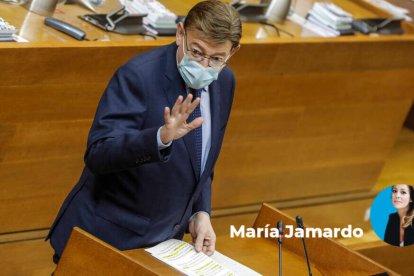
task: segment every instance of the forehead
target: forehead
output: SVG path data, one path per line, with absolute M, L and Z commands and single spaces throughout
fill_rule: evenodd
M 232 43 L 228 40 L 223 43 L 217 43 L 213 41 L 209 38 L 202 32 L 198 30 L 192 29 L 187 29 L 186 32 L 187 39 L 187 43 L 192 46 L 195 47 L 199 48 L 205 52 L 205 54 L 226 54 L 230 53 L 232 47 Z
M 400 191 L 404 191 L 408 192 L 409 190 L 408 185 L 402 184 L 398 184 L 400 185 L 396 185 L 395 184 L 394 189 Z

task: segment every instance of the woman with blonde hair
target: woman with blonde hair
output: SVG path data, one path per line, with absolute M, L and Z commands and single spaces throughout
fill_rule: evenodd
M 410 245 L 414 244 L 414 228 L 413 224 L 414 212 L 414 191 L 413 186 L 404 184 L 400 184 L 392 186 L 392 202 L 393 206 L 397 209 L 397 212 L 389 215 L 389 218 L 385 233 L 384 241 L 392 245 L 401 247 Z

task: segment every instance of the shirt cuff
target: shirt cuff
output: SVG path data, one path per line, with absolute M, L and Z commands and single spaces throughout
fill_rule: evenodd
M 210 217 L 209 213 L 208 213 L 204 211 L 199 211 L 195 213 L 189 218 L 189 222 L 191 222 L 195 216 L 199 213 L 205 213 L 210 219 Z
M 157 139 L 158 149 L 161 150 L 162 150 L 169 147 L 170 145 L 171 147 L 172 142 L 171 140 L 168 144 L 164 144 L 161 139 L 160 134 L 161 127 L 160 127 L 157 132 Z

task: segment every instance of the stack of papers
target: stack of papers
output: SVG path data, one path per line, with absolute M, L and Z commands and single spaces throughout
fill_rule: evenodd
M 309 11 L 307 17 L 307 21 L 312 24 L 317 28 L 320 28 L 326 31 L 327 35 L 323 36 L 338 36 L 342 34 L 352 33 L 352 28 L 351 23 L 353 19 L 351 14 L 345 11 L 341 8 L 332 3 L 326 2 L 315 2 L 312 7 Z
M 12 3 L 13 4 L 22 4 L 22 1 L 20 0 L 1 0 L 0 2 Z
M 16 28 L 12 25 L 5 21 L 0 17 L 0 41 L 14 41 L 14 39 L 13 37 L 16 32 Z
M 192 245 L 180 240 L 172 239 L 166 241 L 146 250 L 156 258 L 180 271 L 181 272 L 187 275 L 220 276 L 233 276 L 237 275 L 246 276 L 255 276 L 260 274 L 241 264 L 227 257 L 216 251 L 213 256 L 209 257 L 203 253 L 197 253 Z
M 409 16 L 408 15 L 410 11 L 407 9 L 399 7 L 388 2 L 384 0 L 364 0 L 375 6 L 391 14 L 396 18 L 394 19 L 400 19 L 398 18 L 404 19 L 408 21 L 413 21 L 413 19 Z
M 167 9 L 164 5 L 159 2 L 155 0 L 121 0 L 121 3 L 125 6 L 127 11 L 131 14 L 147 14 L 147 16 L 143 18 L 143 22 L 151 28 L 158 29 L 167 29 L 176 30 L 176 21 L 177 17 L 174 13 Z

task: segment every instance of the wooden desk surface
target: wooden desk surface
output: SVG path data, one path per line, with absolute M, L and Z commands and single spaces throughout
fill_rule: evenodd
M 225 255 L 245 265 L 263 275 L 277 275 L 279 270 L 278 261 L 278 245 L 266 239 L 232 239 L 227 236 L 218 237 L 218 245 L 216 250 Z M 147 264 L 155 273 L 162 275 L 183 275 L 176 270 L 153 257 L 143 249 L 136 249 L 123 252 L 141 262 Z M 307 275 L 308 272 L 306 262 L 304 256 L 300 256 L 284 248 L 282 253 L 283 269 L 283 275 Z M 324 275 L 313 265 L 311 265 L 313 275 Z M 243 255 L 239 253 L 243 251 Z
M 0 3 L 0 16 L 20 30 L 18 34 L 31 42 L 50 41 L 76 41 L 76 40 L 49 27 L 43 24 L 44 17 L 28 11 L 24 8 L 19 6 Z M 79 5 L 67 5 L 59 4 L 55 12 L 54 17 L 72 24 L 84 30 L 90 40 L 107 41 L 137 41 L 154 40 L 151 37 L 138 35 L 124 35 L 103 31 L 78 17 L 79 15 L 91 13 L 91 12 Z M 258 42 L 267 41 L 276 41 L 283 38 L 291 38 L 288 34 L 281 33 L 281 38 L 277 38 L 275 30 L 271 27 L 262 25 L 255 23 L 243 23 L 243 40 L 248 39 L 254 39 Z M 384 13 L 374 8 L 361 6 L 361 0 L 353 0 L 349 1 L 341 0 L 333 0 L 334 3 L 352 13 L 355 18 L 372 18 L 384 16 Z M 293 34 L 296 38 L 317 37 L 315 34 L 288 20 L 281 24 L 277 24 L 278 27 Z M 198 1 L 193 0 L 189 1 L 171 0 L 173 1 L 162 1 L 167 7 L 178 15 L 185 15 L 188 11 L 190 7 Z M 296 13 L 304 17 L 315 0 L 300 1 L 294 3 Z M 109 0 L 101 7 L 97 7 L 98 13 L 107 13 L 113 10 L 118 6 L 118 2 L 114 0 Z M 161 43 L 164 44 L 174 41 L 174 37 L 160 37 L 156 39 Z M 413 28 L 406 28 L 406 33 L 414 33 Z M 363 36 L 359 34 L 356 36 Z
M 353 251 L 348 249 L 328 238 L 306 238 L 309 258 L 313 275 L 372 275 L 384 272 L 394 275 L 394 272 Z M 276 275 L 279 270 L 279 253 L 277 240 L 274 238 L 232 238 L 228 235 L 220 235 L 217 239 L 217 246 L 216 250 L 229 257 L 239 262 L 264 275 Z M 282 269 L 284 275 L 307 275 L 308 271 L 303 251 L 301 238 L 284 238 L 282 253 Z M 295 225 L 294 219 L 264 203 L 257 217 L 253 227 L 257 229 L 267 227 L 274 221 L 284 221 L 288 225 Z M 139 263 L 143 264 L 157 274 L 162 275 L 170 275 L 172 269 L 158 260 L 152 257 L 142 249 L 138 249 L 123 252 Z
M 219 236 L 216 250 L 263 275 L 277 275 L 279 270 L 279 263 L 278 246 L 275 240 L 260 238 L 247 239 L 237 238 L 232 239 L 228 236 Z M 385 271 L 393 273 L 391 270 L 387 271 L 386 268 L 377 267 L 369 260 L 364 260 L 372 266 L 363 268 L 353 263 L 343 264 L 340 265 L 333 262 L 329 265 L 325 263 L 329 263 L 330 256 L 322 250 L 319 252 L 311 252 L 310 259 L 312 274 L 316 276 L 319 275 L 370 275 Z M 153 257 L 143 249 L 136 249 L 122 252 L 141 263 L 145 263 L 155 273 L 161 275 L 182 275 L 180 272 Z M 308 275 L 307 265 L 303 254 L 299 255 L 290 250 L 284 245 L 282 252 L 282 265 L 283 275 Z M 316 259 L 326 259 L 323 265 Z M 285 242 L 290 242 L 290 240 L 285 240 Z M 318 263 L 320 267 L 314 265 Z M 357 254 L 351 252 L 348 254 Z

